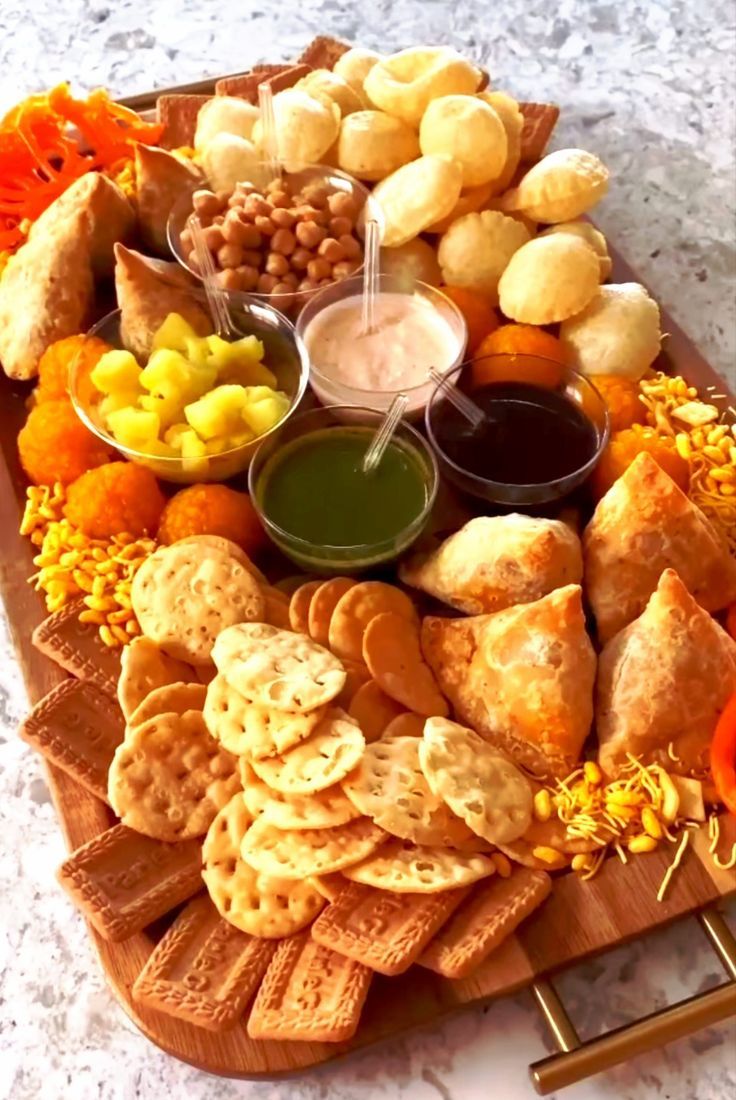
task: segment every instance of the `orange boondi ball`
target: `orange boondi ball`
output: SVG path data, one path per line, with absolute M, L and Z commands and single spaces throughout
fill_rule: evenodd
M 51 485 L 58 481 L 68 485 L 86 471 L 109 462 L 113 452 L 82 424 L 68 398 L 45 402 L 33 408 L 18 436 L 18 449 L 21 463 L 29 479 L 36 484 Z
M 567 359 L 564 347 L 556 337 L 533 325 L 517 324 L 507 324 L 499 327 L 484 338 L 477 349 L 471 369 L 471 383 L 474 388 L 494 382 L 507 381 L 523 381 L 551 388 L 559 384 L 561 376 L 560 366 L 566 365 Z
M 39 360 L 39 382 L 34 394 L 38 403 L 67 397 L 69 393 L 71 367 L 77 363 L 77 393 L 80 400 L 85 404 L 89 403 L 97 393 L 89 378 L 92 370 L 102 355 L 112 348 L 98 337 L 87 337 L 83 335 L 75 335 L 56 341 L 48 347 Z
M 486 298 L 476 291 L 463 287 L 448 285 L 440 285 L 439 290 L 453 301 L 465 319 L 468 331 L 468 339 L 467 348 L 468 354 L 473 355 L 483 339 L 489 334 L 498 328 L 499 323 L 497 314 Z
M 87 471 L 68 487 L 65 514 L 68 520 L 90 537 L 103 539 L 127 532 L 134 536 L 155 536 L 166 500 L 153 473 L 146 468 L 129 462 L 118 461 Z
M 159 541 L 166 544 L 194 535 L 208 534 L 222 536 L 238 544 L 250 555 L 254 554 L 267 540 L 249 495 L 218 484 L 208 483 L 191 486 L 176 493 L 167 503 L 161 518 L 158 535 Z
M 638 382 L 618 375 L 597 375 L 589 379 L 601 395 L 608 409 L 611 434 L 633 426 L 634 424 L 646 424 L 646 409 L 639 397 L 640 391 Z
M 659 434 L 654 428 L 636 424 L 631 427 L 612 434 L 592 477 L 592 488 L 595 499 L 599 500 L 625 471 L 637 455 L 643 451 L 648 452 L 683 491 L 687 492 L 689 485 L 689 463 L 679 455 L 673 438 Z

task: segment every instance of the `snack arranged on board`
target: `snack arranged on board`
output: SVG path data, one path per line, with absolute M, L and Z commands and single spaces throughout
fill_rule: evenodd
M 122 942 L 186 903 L 152 950 L 131 991 L 135 1004 L 215 1033 L 245 1026 L 251 1039 L 341 1043 L 355 1035 L 374 972 L 393 979 L 416 965 L 453 980 L 493 971 L 496 951 L 556 888 L 553 875 L 606 876 L 605 860 L 674 849 L 656 897 L 663 900 L 696 832 L 708 821 L 707 846 L 720 875 L 734 869 L 736 853 L 720 855 L 721 803 L 734 813 L 734 701 L 736 697 L 736 438 L 722 397 L 655 370 L 662 339 L 659 308 L 640 283 L 607 283 L 612 267 L 605 237 L 583 218 L 608 190 L 608 169 L 591 151 L 545 150 L 559 111 L 487 88 L 487 74 L 448 46 L 416 46 L 389 56 L 319 38 L 294 65 L 265 66 L 217 83 L 215 96 L 162 95 L 153 125 L 96 93 L 79 102 L 63 86 L 19 106 L 0 123 L 9 184 L 0 211 L 0 362 L 13 380 L 38 379 L 17 444 L 29 485 L 21 530 L 36 548 L 34 581 L 50 615 L 34 632 L 34 645 L 72 675 L 37 703 L 21 728 L 24 739 L 109 808 L 119 822 L 71 854 L 58 873 L 62 884 L 102 938 Z M 364 221 L 378 221 L 382 250 L 372 327 L 363 316 Z M 425 417 L 426 433 L 401 420 L 372 472 L 362 464 L 394 396 L 404 391 L 407 418 Z M 189 216 L 198 214 L 231 331 L 203 291 Z M 261 83 L 273 90 L 276 177 L 258 103 Z M 107 308 L 95 280 L 114 273 L 118 309 L 84 332 Z M 471 498 L 506 506 L 504 515 L 474 515 Z M 321 408 L 296 413 L 308 381 Z M 286 557 L 310 572 L 285 577 Z M 430 366 L 448 376 L 441 388 L 427 377 Z M 204 984 L 199 960 L 217 960 Z

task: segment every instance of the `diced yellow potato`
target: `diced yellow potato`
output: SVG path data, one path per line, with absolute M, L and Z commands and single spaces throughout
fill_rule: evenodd
M 190 324 L 179 313 L 170 313 L 156 331 L 153 337 L 152 344 L 153 350 L 162 349 L 170 349 L 187 352 L 187 340 L 200 339 Z
M 129 351 L 119 350 L 112 350 L 102 355 L 90 373 L 90 378 L 94 386 L 101 392 L 107 394 L 114 394 L 122 390 L 137 391 L 139 387 L 142 370 L 136 359 Z
M 182 436 L 186 433 L 193 431 L 187 423 L 178 422 L 167 428 L 164 433 L 164 442 L 180 453 L 182 444 Z
M 187 421 L 203 439 L 207 440 L 219 436 L 227 435 L 242 428 L 241 412 L 248 398 L 246 388 L 236 385 L 222 385 L 216 387 L 196 401 L 185 406 L 184 413 Z
M 276 376 L 264 363 L 244 362 L 234 362 L 218 372 L 218 381 L 225 383 L 235 383 L 247 386 L 265 386 L 275 390 L 279 382 Z
M 179 352 L 169 349 L 159 349 L 152 354 L 141 375 L 141 385 L 155 395 L 176 397 L 180 405 L 193 401 L 212 388 L 215 380 L 215 373 L 211 368 L 195 366 Z
M 136 407 L 139 397 L 139 390 L 122 390 L 114 393 L 106 394 L 101 400 L 97 408 L 98 413 L 104 426 L 108 428 L 108 418 L 111 413 L 130 407 Z
M 126 447 L 140 451 L 147 452 L 150 444 L 159 439 L 160 427 L 158 416 L 153 412 L 135 408 L 125 408 L 109 414 L 108 420 L 109 429 L 116 440 Z
M 166 428 L 173 424 L 181 421 L 183 416 L 183 404 L 178 393 L 174 392 L 169 395 L 145 394 L 139 398 L 138 403 L 142 409 L 155 413 L 158 417 L 161 429 Z
M 282 419 L 289 407 L 289 400 L 283 393 L 271 391 L 270 396 L 261 400 L 250 402 L 242 409 L 242 418 L 248 426 L 258 436 L 262 435 L 269 430 Z
M 251 335 L 229 343 L 215 334 L 206 338 L 208 349 L 208 364 L 217 370 L 218 381 L 233 380 L 245 372 L 245 368 L 249 365 L 255 366 L 261 363 L 264 355 L 264 347 L 261 341 Z
M 209 454 L 219 454 L 251 442 L 256 438 L 255 434 L 247 428 L 243 430 L 229 435 L 215 436 L 207 441 L 207 450 Z
M 207 445 L 198 435 L 195 430 L 190 430 L 181 434 L 180 441 L 182 458 L 199 458 L 207 456 Z
M 155 439 L 148 442 L 145 449 L 147 455 L 164 458 L 180 458 L 179 451 L 159 439 Z

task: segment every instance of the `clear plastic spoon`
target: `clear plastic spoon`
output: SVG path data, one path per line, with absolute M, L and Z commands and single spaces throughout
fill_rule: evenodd
M 227 304 L 225 292 L 219 285 L 216 278 L 217 273 L 211 253 L 205 241 L 201 222 L 197 214 L 191 214 L 187 223 L 195 250 L 195 254 L 210 312 L 217 335 L 223 338 L 234 337 L 241 335 L 232 322 Z
M 365 230 L 365 245 L 362 304 L 361 329 L 361 334 L 365 335 L 372 334 L 375 330 L 375 304 L 378 291 L 378 284 L 380 249 L 380 226 L 376 220 L 367 220 Z
M 466 395 L 452 385 L 448 378 L 432 367 L 428 371 L 429 378 L 434 381 L 445 398 L 477 429 L 485 419 L 485 415 L 478 405 Z
M 393 400 L 381 424 L 365 454 L 362 465 L 362 472 L 368 474 L 377 468 L 400 421 L 406 409 L 408 402 L 408 396 L 404 393 L 399 393 Z
M 277 137 L 272 88 L 269 83 L 261 83 L 258 87 L 262 147 L 263 145 L 265 171 L 267 178 L 264 182 L 264 187 L 275 179 L 280 178 L 281 168 L 278 155 L 278 141 Z

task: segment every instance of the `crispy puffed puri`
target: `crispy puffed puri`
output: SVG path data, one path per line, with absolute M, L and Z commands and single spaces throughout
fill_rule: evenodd
M 131 589 L 132 605 L 144 634 L 158 644 L 169 656 L 198 665 L 209 664 L 216 638 L 225 628 L 239 622 L 259 620 L 263 614 L 265 605 L 259 584 L 235 557 L 210 547 L 205 553 L 196 545 L 174 544 L 158 548 L 142 565 L 135 575 Z
M 386 833 L 367 818 L 362 817 L 340 826 L 316 830 L 279 830 L 260 817 L 250 826 L 241 844 L 241 856 L 255 869 L 269 875 L 293 879 L 301 879 L 315 875 L 319 876 L 344 869 L 367 858 L 385 839 Z
M 584 150 L 570 148 L 555 151 L 546 156 L 530 169 L 517 186 L 503 196 L 502 209 L 522 212 L 537 222 L 554 223 L 573 220 L 592 208 L 607 193 L 609 176 L 608 170 L 598 157 Z
M 406 243 L 434 223 L 450 214 L 459 199 L 462 188 L 462 168 L 454 161 L 437 155 L 426 155 L 401 166 L 378 183 L 372 193 L 372 198 L 379 208 L 383 221 L 382 247 L 395 247 Z
M 424 716 L 446 716 L 449 712 L 447 703 L 440 691 L 432 671 L 424 660 L 421 652 L 418 625 L 393 612 L 386 612 L 374 617 L 367 626 L 363 640 L 363 653 L 366 663 L 376 682 L 388 696 L 405 706 L 408 710 Z
M 290 749 L 309 736 L 325 715 L 326 707 L 320 707 L 306 714 L 275 710 L 252 703 L 241 695 L 227 680 L 223 674 L 219 672 L 208 686 L 204 708 L 204 716 L 209 730 L 227 750 L 236 755 L 245 755 L 257 759 L 282 753 Z
M 181 715 L 173 714 L 161 715 L 129 731 L 123 744 L 116 751 L 108 776 L 108 795 L 110 803 L 123 824 L 147 836 L 171 842 L 202 836 L 218 812 L 240 787 L 236 758 L 225 751 L 209 733 L 200 712 L 191 711 Z
M 431 790 L 420 765 L 419 753 L 420 739 L 408 736 L 381 740 L 367 747 L 358 765 L 342 782 L 343 790 L 356 808 L 393 836 L 423 845 L 457 847 L 472 839 L 472 832 L 448 807 L 442 797 Z
M 580 238 L 595 251 L 599 261 L 599 278 L 601 283 L 607 279 L 612 269 L 612 264 L 605 235 L 589 222 L 574 220 L 550 226 L 541 232 L 539 236 L 547 236 L 559 233 L 566 233 Z
M 363 637 L 370 620 L 382 612 L 392 611 L 412 622 L 417 621 L 417 614 L 411 599 L 397 587 L 380 581 L 363 581 L 347 590 L 335 606 L 329 625 L 329 647 L 336 656 L 363 662 Z
M 365 740 L 357 724 L 341 709 L 336 707 L 328 709 L 309 737 L 285 753 L 265 758 L 251 758 L 251 765 L 259 778 L 274 790 L 287 794 L 310 794 L 327 788 L 343 779 L 358 763 L 364 752 Z
M 530 240 L 531 234 L 524 224 L 496 210 L 484 210 L 468 213 L 452 221 L 439 241 L 438 258 L 445 284 L 472 289 L 488 298 L 490 304 L 497 305 L 499 298 L 499 281 L 515 253 Z
M 435 893 L 470 884 L 495 873 L 495 865 L 487 855 L 473 853 L 466 853 L 448 848 L 417 845 L 407 841 L 391 838 L 361 862 L 343 868 L 343 874 L 350 880 L 397 893 Z
M 210 896 L 220 915 L 231 924 L 250 935 L 268 938 L 278 938 L 293 934 L 309 924 L 324 906 L 323 896 L 308 882 L 272 877 L 257 871 L 240 857 L 240 849 L 242 841 L 252 821 L 240 791 L 218 812 L 207 833 L 202 849 L 203 865 L 202 876 Z
M 475 834 L 495 843 L 514 840 L 525 833 L 532 819 L 533 795 L 531 785 L 522 772 L 474 732 L 444 718 L 430 718 L 425 724 L 423 737 L 417 744 L 418 761 L 429 787 Z
M 212 657 L 218 669 L 241 695 L 263 706 L 285 711 L 308 712 L 334 699 L 344 687 L 346 675 L 341 663 L 333 654 L 304 635 L 281 630 L 263 623 L 248 622 L 228 628 L 219 634 L 212 650 Z
M 191 665 L 171 657 L 164 653 L 157 643 L 144 636 L 138 636 L 122 649 L 120 664 L 120 674 L 117 687 L 117 695 L 124 717 L 129 720 L 134 712 L 152 691 L 163 686 L 179 682 L 190 683 L 195 676 Z
M 585 374 L 594 377 L 600 374 L 617 375 L 636 380 L 642 377 L 658 356 L 662 339 L 659 307 L 640 283 L 622 283 L 601 287 L 599 292 L 579 314 L 563 322 L 560 328 L 560 339 L 567 351 L 570 364 Z
M 451 94 L 472 95 L 481 85 L 482 71 L 450 47 L 442 46 L 433 47 L 419 46 L 408 48 L 383 58 L 371 67 L 364 79 L 364 90 L 371 102 L 389 114 L 401 118 L 413 126 L 418 126 L 429 104 L 433 99 Z
M 500 277 L 498 287 L 500 308 L 506 316 L 520 323 L 543 325 L 564 321 L 582 311 L 599 292 L 599 263 L 597 255 L 589 245 L 579 238 L 569 234 L 557 234 L 530 240 L 515 252 Z

